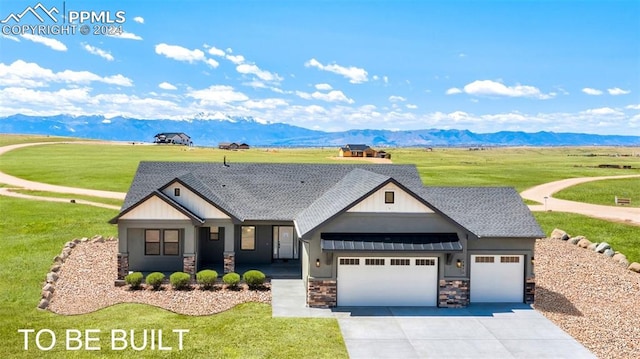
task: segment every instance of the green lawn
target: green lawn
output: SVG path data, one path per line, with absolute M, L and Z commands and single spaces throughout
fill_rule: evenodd
M 32 135 L 26 135 L 4 134 L 0 134 L 0 146 L 3 146 L 16 144 L 38 142 L 50 142 L 73 141 L 89 141 L 91 140 L 84 139 L 65 137 L 52 136 Z
M 101 203 L 119 206 L 121 206 L 123 202 L 122 200 L 105 198 L 82 195 L 70 194 L 42 191 L 28 190 L 16 189 L 11 191 L 28 195 L 44 197 L 49 197 L 71 199 L 78 199 Z
M 631 207 L 640 207 L 640 178 L 631 178 L 629 179 L 621 179 L 597 181 L 576 185 L 554 194 L 554 197 L 569 200 L 597 204 L 613 206 L 614 204 L 615 195 L 621 198 L 627 198 L 631 199 Z
M 123 145 L 119 146 L 99 145 L 59 144 L 50 146 L 38 146 L 15 150 L 3 155 L 0 164 L 0 170 L 12 175 L 36 181 L 69 186 L 126 192 L 129 187 L 139 161 L 207 161 L 222 162 L 225 156 L 229 162 L 292 162 L 315 163 L 343 163 L 329 158 L 337 155 L 337 148 L 332 147 L 307 149 L 303 148 L 289 149 L 253 149 L 246 151 L 227 151 L 203 147 L 187 148 L 181 146 Z M 592 153 L 605 154 L 638 152 L 638 149 L 626 148 L 498 148 L 482 151 L 470 151 L 466 149 L 436 149 L 430 152 L 418 148 L 406 149 L 389 149 L 395 164 L 415 164 L 426 185 L 447 186 L 512 186 L 520 191 L 538 184 L 570 177 L 595 176 L 640 173 L 640 157 L 622 157 L 616 158 L 587 156 Z M 633 166 L 634 170 L 624 170 L 593 168 L 599 164 L 610 162 Z
M 333 319 L 297 319 L 271 318 L 271 307 L 263 304 L 249 303 L 217 315 L 198 317 L 179 315 L 149 306 L 133 304 L 117 305 L 91 314 L 74 316 L 62 316 L 36 309 L 43 280 L 54 256 L 59 253 L 64 243 L 76 237 L 91 236 L 95 234 L 116 235 L 116 227 L 106 223 L 117 211 L 91 207 L 0 197 L 0 211 L 3 217 L 0 229 L 0 290 L 0 337 L 2 341 L 0 356 L 5 358 L 64 357 L 74 358 L 95 357 L 156 357 L 160 354 L 165 357 L 210 358 L 214 357 L 241 358 L 271 358 L 294 357 L 319 358 L 343 358 L 347 355 L 337 322 Z M 163 353 L 151 351 L 111 351 L 110 334 L 111 329 L 163 329 L 164 335 L 163 345 L 175 347 L 174 351 Z M 67 329 L 99 329 L 102 351 L 65 351 L 64 334 Z M 50 329 L 56 334 L 58 343 L 53 350 L 45 352 L 35 349 L 31 334 L 30 351 L 23 350 L 24 336 L 18 329 Z M 184 338 L 184 351 L 177 352 L 177 336 L 171 334 L 172 329 L 190 329 Z M 49 344 L 45 333 L 42 344 Z
M 640 227 L 606 221 L 577 214 L 554 212 L 532 212 L 547 235 L 549 235 L 554 228 L 559 228 L 565 231 L 572 236 L 582 235 L 588 238 L 592 242 L 606 242 L 610 244 L 614 250 L 619 251 L 625 254 L 630 262 L 640 262 Z

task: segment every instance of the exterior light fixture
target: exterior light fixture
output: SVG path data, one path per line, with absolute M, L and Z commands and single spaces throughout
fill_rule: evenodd
M 317 258 L 315 264 L 316 267 L 320 267 L 320 260 L 321 259 Z
M 535 261 L 534 257 L 531 257 L 531 263 L 533 266 Z
M 459 258 L 456 262 L 456 267 L 458 268 L 462 268 L 463 263 Z

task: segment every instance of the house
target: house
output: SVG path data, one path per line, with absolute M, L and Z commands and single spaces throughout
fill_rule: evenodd
M 220 149 L 229 150 L 248 149 L 251 147 L 247 144 L 245 143 L 241 143 L 239 144 L 234 142 L 228 143 L 230 142 L 222 142 L 221 144 L 220 142 L 218 148 Z
M 245 143 L 242 143 L 238 145 L 238 149 L 239 149 L 243 150 L 250 149 L 250 146 L 249 145 Z
M 376 151 L 367 145 L 363 144 L 348 144 L 340 148 L 339 153 L 339 157 L 376 157 Z
M 172 144 L 189 145 L 189 146 L 193 145 L 190 136 L 184 133 L 174 133 L 171 132 L 167 133 L 159 133 L 154 136 L 154 143 L 159 144 Z
M 533 269 L 535 240 L 545 235 L 514 188 L 462 187 L 425 187 L 414 165 L 350 164 L 306 164 L 141 162 L 120 212 L 110 223 L 118 224 L 118 278 L 122 279 L 130 271 L 183 271 L 193 274 L 211 264 L 230 272 L 240 265 L 272 266 L 286 260 L 300 268 L 305 285 L 307 304 L 312 307 L 353 306 L 420 306 L 463 307 L 472 302 L 533 302 L 535 285 Z

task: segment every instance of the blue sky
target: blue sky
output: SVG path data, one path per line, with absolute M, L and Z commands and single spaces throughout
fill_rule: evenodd
M 54 6 L 59 12 L 42 23 L 29 11 L 17 22 L 14 16 L 38 5 L 37 1 L 0 1 L 0 28 L 0 114 L 54 115 L 58 114 L 120 116 L 148 119 L 182 119 L 203 118 L 215 121 L 231 116 L 252 116 L 258 121 L 279 122 L 328 131 L 369 128 L 403 130 L 435 128 L 492 132 L 504 130 L 573 132 L 640 135 L 640 1 L 208 1 L 42 1 L 37 13 L 44 17 Z M 22 25 L 77 26 L 74 34 L 45 34 L 23 29 Z M 69 22 L 72 16 L 83 11 L 102 18 Z M 123 33 L 114 37 L 92 33 L 102 29 Z M 91 32 L 84 36 L 78 29 L 87 24 Z

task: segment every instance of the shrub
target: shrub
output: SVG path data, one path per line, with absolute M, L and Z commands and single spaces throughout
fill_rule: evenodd
M 189 274 L 182 272 L 176 272 L 170 275 L 170 282 L 172 286 L 175 290 L 183 290 L 188 288 L 190 283 L 191 277 Z
M 131 289 L 139 289 L 141 285 L 143 278 L 143 274 L 140 272 L 134 272 L 125 276 L 125 282 L 129 285 Z
M 165 274 L 158 272 L 154 272 L 147 275 L 147 276 L 145 280 L 148 285 L 151 285 L 154 290 L 159 290 L 165 278 Z
M 260 271 L 256 270 L 249 270 L 243 274 L 243 279 L 251 289 L 253 289 L 261 287 L 264 283 L 266 278 L 265 274 Z
M 196 274 L 196 278 L 198 283 L 203 286 L 204 289 L 209 289 L 213 288 L 216 282 L 218 275 L 216 271 L 212 270 L 202 270 Z
M 237 288 L 238 285 L 240 281 L 240 275 L 236 273 L 232 272 L 228 273 L 223 276 L 223 282 L 229 286 L 231 288 Z

